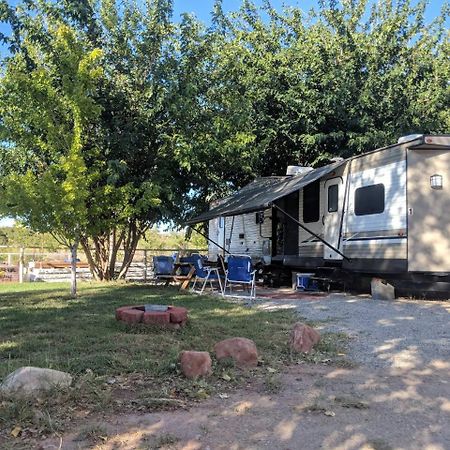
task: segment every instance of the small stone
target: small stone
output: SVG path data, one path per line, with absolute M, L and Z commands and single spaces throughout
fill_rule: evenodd
M 208 376 L 212 374 L 212 363 L 211 358 L 209 352 L 191 351 L 182 351 L 180 355 L 180 360 L 182 373 L 188 378 L 193 379 L 204 376 Z
M 256 345 L 252 340 L 246 338 L 237 337 L 226 339 L 217 343 L 214 347 L 215 354 L 218 360 L 230 357 L 233 359 L 237 367 L 246 368 L 256 367 L 258 363 L 258 355 Z
M 34 394 L 39 391 L 48 391 L 57 386 L 60 387 L 65 388 L 69 387 L 72 382 L 72 376 L 65 372 L 45 368 L 29 367 L 21 367 L 7 376 L 3 383 L 0 386 L 0 392 L 7 394 L 27 395 Z
M 10 433 L 13 437 L 17 438 L 22 431 L 22 428 L 20 426 L 16 426 Z
M 305 353 L 310 353 L 314 346 L 319 343 L 320 339 L 320 334 L 315 330 L 311 327 L 307 325 L 300 322 L 297 322 L 294 326 L 291 332 L 290 341 L 290 348 L 294 351 Z

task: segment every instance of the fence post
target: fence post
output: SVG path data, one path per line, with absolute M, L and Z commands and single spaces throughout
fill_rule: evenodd
M 20 248 L 19 265 L 19 283 L 23 283 L 24 267 L 24 248 L 22 247 Z
M 12 255 L 13 254 L 9 253 L 7 255 L 7 265 L 10 266 L 12 265 Z
M 148 281 L 147 280 L 147 251 L 145 248 L 144 253 L 144 282 Z

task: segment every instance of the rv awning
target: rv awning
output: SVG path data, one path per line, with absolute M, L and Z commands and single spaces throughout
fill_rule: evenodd
M 191 225 L 202 222 L 208 221 L 217 217 L 226 216 L 232 216 L 250 213 L 264 210 L 270 207 L 273 202 L 302 188 L 307 185 L 332 172 L 346 162 L 341 161 L 313 170 L 307 173 L 294 176 L 284 177 L 266 177 L 258 179 L 246 186 L 236 193 L 226 198 L 218 205 L 212 208 L 208 211 L 188 221 L 187 224 Z

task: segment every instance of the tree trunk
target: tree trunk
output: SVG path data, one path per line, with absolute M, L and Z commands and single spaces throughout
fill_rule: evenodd
M 115 279 L 123 279 L 126 275 L 134 256 L 139 240 L 143 233 L 138 227 L 135 222 L 130 222 L 127 226 L 119 231 L 115 228 L 107 235 L 96 236 L 92 238 L 82 238 L 81 243 L 93 276 L 95 280 L 102 281 L 107 281 Z M 115 270 L 118 252 L 122 246 L 125 255 L 119 271 L 116 275 Z
M 71 296 L 75 298 L 77 295 L 77 280 L 76 276 L 77 256 L 77 252 L 78 242 L 76 242 L 70 247 L 71 253 Z
M 118 275 L 118 279 L 125 278 L 127 272 L 133 260 L 135 253 L 141 234 L 137 229 L 138 228 L 134 225 L 130 226 L 128 238 L 124 244 L 124 259 L 120 270 Z
M 87 259 L 91 273 L 95 281 L 101 281 L 103 280 L 101 271 L 99 271 L 96 263 L 92 254 L 89 244 L 90 244 L 88 239 L 83 237 L 80 241 Z

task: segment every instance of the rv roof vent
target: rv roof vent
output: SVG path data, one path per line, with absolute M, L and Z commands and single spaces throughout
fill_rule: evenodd
M 305 174 L 310 171 L 314 169 L 310 167 L 296 166 L 288 166 L 287 168 L 286 175 L 288 176 L 292 176 L 296 175 Z
M 404 136 L 403 136 L 398 139 L 398 143 L 400 144 L 406 142 L 417 139 L 418 138 L 423 137 L 423 134 L 412 134 Z

